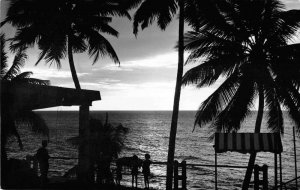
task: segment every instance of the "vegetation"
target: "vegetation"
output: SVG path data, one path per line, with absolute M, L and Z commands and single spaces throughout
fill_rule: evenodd
M 90 150 L 90 158 L 93 165 L 97 164 L 98 178 L 99 179 L 101 175 L 103 180 L 98 183 L 108 183 L 112 181 L 112 175 L 110 170 L 110 166 L 113 159 L 117 159 L 119 154 L 122 150 L 123 146 L 124 137 L 128 129 L 122 126 L 123 125 L 114 126 L 107 122 L 103 125 L 101 121 L 97 119 L 91 118 L 89 122 L 89 131 L 91 135 L 88 139 L 81 139 L 78 137 L 74 137 L 67 140 L 73 145 L 78 146 L 82 143 L 88 143 Z
M 120 63 L 117 55 L 113 48 L 107 39 L 102 35 L 103 33 L 117 37 L 119 33 L 108 24 L 113 20 L 110 16 L 125 16 L 130 18 L 128 10 L 136 5 L 139 0 L 107 0 L 103 1 L 61 0 L 35 0 L 29 1 L 17 0 L 12 2 L 8 10 L 7 17 L 1 24 L 9 23 L 18 29 L 11 46 L 12 50 L 16 51 L 30 47 L 33 47 L 36 43 L 40 51 L 40 55 L 36 65 L 44 58 L 46 62 L 55 63 L 60 69 L 61 65 L 60 60 L 68 56 L 71 73 L 76 89 L 81 89 L 79 81 L 77 76 L 73 58 L 73 53 L 80 53 L 88 51 L 89 56 L 94 58 L 93 64 L 97 61 L 100 56 L 108 56 L 116 63 Z
M 17 84 L 49 85 L 49 81 L 31 78 L 32 72 L 20 72 L 20 68 L 24 65 L 27 57 L 25 51 L 18 51 L 10 67 L 8 66 L 7 61 L 7 54 L 5 51 L 5 38 L 3 34 L 1 34 L 1 57 L 1 67 L 0 74 L 1 88 L 1 157 L 2 171 L 4 171 L 2 174 L 3 178 L 2 185 L 9 185 L 9 182 L 13 183 L 8 175 L 13 176 L 14 172 L 10 170 L 14 168 L 13 165 L 14 160 L 8 161 L 6 150 L 7 139 L 11 136 L 15 136 L 17 139 L 20 148 L 23 149 L 22 141 L 18 131 L 18 127 L 26 126 L 30 127 L 33 132 L 40 133 L 47 136 L 49 135 L 49 131 L 47 126 L 44 120 L 39 115 L 34 112 L 30 110 L 14 110 L 12 106 L 14 103 L 11 98 L 14 95 L 9 93 L 5 87 L 10 86 Z M 18 183 L 21 184 L 26 183 L 26 179 L 25 181 Z M 20 164 L 23 168 L 24 164 Z
M 2 137 L 1 135 L 2 143 L 2 149 L 5 153 L 5 145 L 8 137 L 12 135 L 17 137 L 18 142 L 21 149 L 23 148 L 21 139 L 16 126 L 25 125 L 30 126 L 34 132 L 39 132 L 45 135 L 48 135 L 48 129 L 43 119 L 32 111 L 28 110 L 11 110 L 11 104 L 13 104 L 10 94 L 7 94 L 6 89 L 1 88 L 1 100 L 2 130 Z M 10 68 L 8 68 L 7 59 L 7 54 L 5 51 L 5 38 L 3 34 L 1 36 L 1 74 L 0 76 L 1 84 L 5 83 L 9 83 L 9 85 L 18 84 L 28 84 L 45 85 L 49 85 L 49 81 L 31 78 L 32 72 L 20 72 L 20 69 L 24 64 L 27 58 L 27 54 L 23 51 L 19 51 L 16 55 Z M 2 154 L 6 156 L 6 153 Z
M 89 122 L 89 130 L 91 134 L 91 136 L 88 143 L 92 144 L 91 145 L 95 150 L 91 151 L 95 154 L 92 156 L 96 156 L 98 157 L 101 155 L 109 156 L 112 159 L 118 158 L 118 154 L 121 152 L 123 145 L 124 135 L 127 131 L 128 129 L 123 127 L 121 124 L 117 127 L 112 125 L 109 123 L 102 124 L 101 120 L 91 118 Z M 69 139 L 67 141 L 73 145 L 77 146 L 79 145 L 81 140 L 77 137 L 73 137 Z
M 284 132 L 282 109 L 286 110 L 299 128 L 300 124 L 300 96 L 299 92 L 300 78 L 300 44 L 290 44 L 300 26 L 300 10 L 284 10 L 284 6 L 279 0 L 269 0 L 265 1 L 257 0 L 240 1 L 236 0 L 230 1 L 210 1 L 193 6 L 198 8 L 196 21 L 192 31 L 185 34 L 185 49 L 191 52 L 186 63 L 196 62 L 200 64 L 186 72 L 182 80 L 185 85 L 193 83 L 199 88 L 213 85 L 218 81 L 222 81 L 221 85 L 202 103 L 196 115 L 195 125 L 197 124 L 201 127 L 210 123 L 214 132 L 235 132 L 239 130 L 242 122 L 249 114 L 251 109 L 256 108 L 255 101 L 258 96 L 258 112 L 254 132 L 260 132 L 264 110 L 268 110 L 267 114 L 268 120 L 268 128 L 274 132 Z M 252 153 L 250 158 L 244 182 L 243 189 L 247 189 L 249 184 L 255 160 L 256 154 Z

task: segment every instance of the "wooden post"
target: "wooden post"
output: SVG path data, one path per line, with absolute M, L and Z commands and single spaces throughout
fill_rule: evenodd
M 84 104 L 86 105 L 81 105 L 79 108 L 79 143 L 78 158 L 79 156 L 78 165 L 78 178 L 81 182 L 86 183 L 88 183 L 92 181 L 92 175 L 90 170 L 91 168 L 90 158 L 89 149 L 89 141 L 88 139 L 90 134 L 89 133 L 89 104 Z
M 178 190 L 178 165 L 179 165 L 177 160 L 175 160 L 174 163 L 174 190 Z
M 296 185 L 296 190 L 298 188 L 298 184 L 297 173 L 297 161 L 296 150 L 296 146 L 295 131 L 295 127 L 293 127 L 293 137 L 294 151 L 294 155 L 295 167 L 295 171 Z
M 268 166 L 264 164 L 263 167 L 263 190 L 268 190 Z
M 254 188 L 255 190 L 259 190 L 260 189 L 260 185 L 264 186 L 263 187 L 262 189 L 264 190 L 268 190 L 268 166 L 266 165 L 264 165 L 261 167 L 257 165 L 255 165 L 254 168 Z M 264 179 L 260 180 L 260 171 L 264 172 L 263 173 L 263 178 Z
M 259 167 L 256 163 L 254 166 L 254 190 L 259 190 L 259 183 L 260 185 L 259 178 Z
M 217 154 L 215 151 L 215 190 L 219 189 L 217 187 Z
M 277 155 L 278 154 L 274 153 L 274 174 L 275 180 L 274 178 L 275 186 L 276 188 L 278 184 L 277 178 L 278 180 L 277 173 L 278 169 L 277 168 Z
M 38 175 L 38 162 L 36 157 L 33 157 L 32 161 L 33 163 L 33 168 L 34 172 Z
M 280 152 L 279 157 L 280 171 L 280 190 L 282 190 L 282 163 L 281 154 Z
M 186 174 L 186 161 L 182 161 L 181 165 L 182 167 L 182 189 L 185 190 L 187 189 L 186 186 L 187 175 Z

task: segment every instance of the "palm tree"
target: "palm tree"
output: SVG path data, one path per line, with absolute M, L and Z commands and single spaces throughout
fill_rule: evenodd
M 91 118 L 89 122 L 89 129 L 92 135 L 83 143 L 89 143 L 90 151 L 92 154 L 90 155 L 93 165 L 95 164 L 98 165 L 98 172 L 103 173 L 107 181 L 111 180 L 111 176 L 110 168 L 112 160 L 118 158 L 119 154 L 124 146 L 123 142 L 128 129 L 122 126 L 123 125 L 114 126 L 106 121 L 104 125 L 102 124 L 101 120 L 97 119 Z M 83 139 L 78 136 L 74 137 L 68 139 L 67 141 L 73 145 L 78 146 L 82 143 Z
M 166 189 L 172 189 L 173 163 L 174 160 L 175 146 L 178 118 L 180 97 L 181 91 L 182 80 L 184 59 L 184 48 L 183 44 L 184 28 L 184 20 L 192 23 L 194 15 L 185 12 L 189 14 L 185 14 L 184 8 L 191 4 L 197 0 L 166 0 L 162 1 L 154 0 L 144 0 L 136 12 L 134 16 L 134 34 L 137 35 L 139 26 L 141 23 L 141 28 L 143 29 L 153 22 L 154 19 L 157 19 L 157 24 L 163 31 L 171 21 L 173 17 L 179 8 L 179 21 L 178 54 L 178 59 L 177 74 L 175 90 L 171 123 L 170 133 L 169 140 L 167 172 Z M 196 12 L 191 7 L 191 11 Z
M 7 159 L 5 148 L 7 141 L 8 137 L 12 135 L 16 137 L 20 148 L 23 149 L 23 145 L 18 131 L 17 126 L 25 125 L 30 126 L 32 131 L 48 136 L 49 132 L 48 128 L 43 119 L 37 114 L 30 110 L 11 110 L 12 99 L 10 99 L 11 95 L 7 93 L 5 89 L 3 88 L 3 84 L 6 83 L 10 85 L 21 84 L 50 85 L 49 81 L 31 78 L 32 72 L 24 72 L 20 73 L 20 69 L 24 64 L 27 58 L 26 52 L 22 51 L 17 53 L 10 68 L 8 68 L 7 59 L 7 54 L 5 51 L 5 44 L 6 40 L 2 33 L 0 37 L 1 43 L 1 68 L 0 72 L 1 90 L 1 121 L 2 125 L 1 142 L 2 157 L 4 161 Z
M 102 34 L 103 33 L 117 37 L 119 33 L 108 24 L 113 20 L 109 15 L 114 16 L 126 16 L 130 18 L 127 10 L 137 5 L 138 0 L 129 1 L 125 0 L 85 1 L 81 0 L 35 0 L 31 1 L 15 0 L 11 4 L 8 10 L 7 17 L 1 24 L 9 23 L 18 29 L 10 49 L 15 51 L 36 45 L 41 50 L 39 58 L 36 64 L 38 64 L 43 58 L 51 64 L 55 62 L 60 69 L 61 65 L 60 59 L 68 56 L 71 73 L 76 89 L 81 89 L 79 81 L 77 76 L 73 58 L 73 53 L 80 53 L 88 51 L 89 56 L 94 58 L 93 64 L 97 61 L 99 57 L 108 55 L 115 63 L 120 63 L 117 55 L 110 43 Z
M 209 123 L 214 132 L 235 132 L 239 130 L 243 121 L 250 113 L 258 96 L 258 109 L 254 133 L 260 132 L 264 109 L 267 109 L 268 128 L 275 132 L 284 132 L 282 108 L 286 109 L 300 130 L 300 96 L 298 88 L 300 80 L 300 44 L 288 44 L 295 35 L 300 26 L 300 10 L 294 10 L 285 11 L 283 4 L 278 0 L 212 1 L 198 9 L 198 24 L 194 26 L 194 30 L 185 34 L 185 49 L 191 52 L 186 63 L 199 62 L 197 66 L 187 71 L 183 78 L 183 84 L 196 84 L 199 88 L 213 85 L 218 80 L 223 82 L 201 105 L 196 115 L 195 124 L 201 127 Z M 254 152 L 250 157 L 242 189 L 248 189 L 256 156 Z

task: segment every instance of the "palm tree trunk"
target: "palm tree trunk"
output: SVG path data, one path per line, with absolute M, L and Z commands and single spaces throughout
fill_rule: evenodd
M 72 49 L 72 43 L 69 35 L 68 37 L 68 56 L 70 68 L 74 84 L 75 84 L 75 88 L 78 90 L 80 90 L 81 89 L 79 81 L 77 75 L 74 63 Z
M 257 116 L 255 127 L 255 133 L 260 133 L 261 125 L 263 117 L 264 105 L 264 96 L 263 87 L 261 86 L 259 86 L 259 104 Z M 253 170 L 256 157 L 256 153 L 252 153 L 250 156 L 246 173 L 243 184 L 242 188 L 243 190 L 247 190 L 249 188 L 249 184 L 251 179 L 252 172 Z
M 175 151 L 176 136 L 178 119 L 179 107 L 180 98 L 182 81 L 183 70 L 184 58 L 184 46 L 183 42 L 184 28 L 184 0 L 179 0 L 179 35 L 178 56 L 178 64 L 177 77 L 176 82 L 174 99 L 172 116 L 170 133 L 169 140 L 168 158 L 167 163 L 167 172 L 166 189 L 168 190 L 172 190 L 173 168 L 174 155 Z

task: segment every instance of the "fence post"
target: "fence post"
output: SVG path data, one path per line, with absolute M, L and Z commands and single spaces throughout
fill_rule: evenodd
M 186 161 L 182 161 L 181 165 L 182 167 L 182 189 L 185 190 L 187 189 L 186 186 L 187 175 L 186 174 Z
M 274 179 L 275 183 L 275 187 L 277 187 L 278 183 L 278 176 L 276 175 L 278 175 L 277 160 L 277 153 L 274 153 L 274 175 L 275 181 Z
M 283 182 L 282 184 L 282 164 L 281 153 L 279 154 L 279 158 L 280 172 L 280 190 L 282 190 L 283 187 L 282 186 Z
M 296 184 L 296 188 L 298 188 L 298 184 L 297 169 L 297 158 L 296 154 L 297 156 L 296 151 L 296 146 L 295 131 L 295 127 L 293 127 L 293 137 L 294 151 L 294 156 L 295 168 L 295 172 Z
M 268 166 L 264 164 L 262 168 L 263 170 L 263 190 L 268 190 Z
M 174 190 L 178 190 L 178 165 L 179 165 L 177 160 L 175 160 L 174 163 Z
M 254 188 L 255 190 L 259 190 L 259 166 L 256 164 L 254 167 Z
M 215 190 L 217 190 L 218 189 L 217 184 L 217 177 L 218 173 L 217 172 L 217 153 L 215 150 Z

